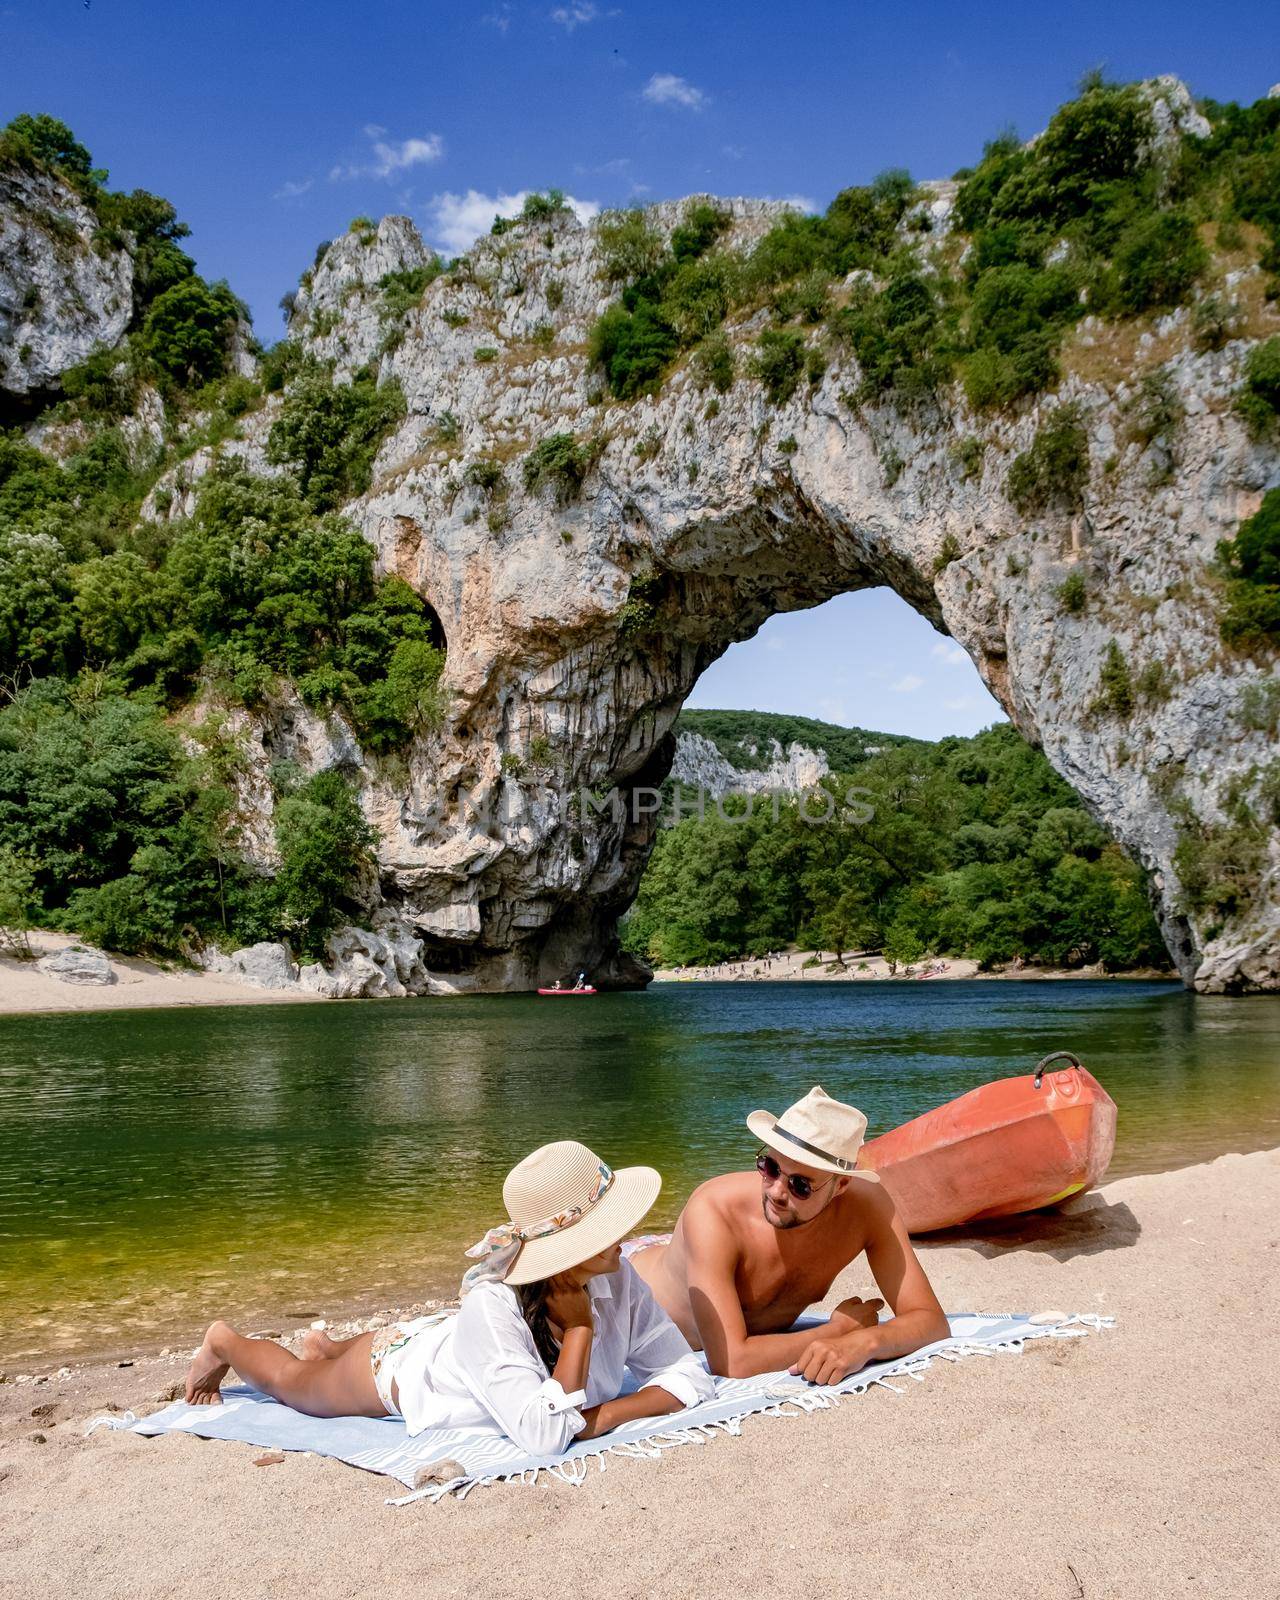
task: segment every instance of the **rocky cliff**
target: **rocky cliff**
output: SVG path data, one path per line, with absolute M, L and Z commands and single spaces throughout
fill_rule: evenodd
M 133 313 L 133 259 L 126 248 L 94 249 L 99 226 L 93 212 L 72 189 L 52 175 L 15 166 L 0 170 L 0 397 L 20 403 L 56 390 L 61 376 L 100 347 L 113 348 L 120 341 Z
M 769 758 L 760 769 L 742 769 L 732 764 L 710 739 L 695 732 L 682 731 L 677 734 L 671 776 L 681 784 L 715 798 L 731 793 L 802 793 L 814 787 L 830 770 L 826 751 L 811 749 L 795 740 L 784 749 L 777 739 L 770 739 L 766 750 L 758 753 Z
M 842 591 L 884 583 L 965 647 L 1014 723 L 1079 791 L 1092 811 L 1150 872 L 1160 922 L 1183 978 L 1205 989 L 1280 986 L 1280 850 L 1276 843 L 1247 915 L 1213 931 L 1182 912 L 1174 856 L 1188 807 L 1202 823 L 1227 825 L 1229 785 L 1274 755 L 1271 737 L 1241 720 L 1242 696 L 1266 669 L 1224 653 L 1218 634 L 1214 551 L 1280 478 L 1275 454 L 1251 442 L 1230 408 L 1249 340 L 1197 354 L 1184 311 L 1159 321 L 1128 350 L 1110 328 L 1083 325 L 1067 380 L 1053 400 L 992 421 L 958 405 L 922 427 L 889 410 L 841 403 L 855 375 L 836 361 L 818 384 L 775 410 L 754 382 L 737 381 L 713 415 L 689 371 L 676 371 L 658 397 L 607 407 L 583 354 L 588 328 L 611 298 L 600 280 L 593 232 L 565 219 L 478 242 L 466 270 L 433 283 L 382 366 L 404 385 L 410 414 L 380 455 L 373 490 L 349 509 L 390 569 L 430 600 L 447 633 L 453 714 L 445 731 L 417 742 L 396 784 L 369 772 L 365 804 L 381 835 L 382 894 L 427 940 L 426 966 L 478 987 L 525 986 L 584 962 L 603 978 L 632 976 L 612 953 L 612 923 L 635 889 L 652 832 L 634 792 L 661 780 L 671 761 L 670 725 L 702 669 L 776 611 L 812 606 Z M 1089 436 L 1090 483 L 1083 513 L 1021 518 L 1004 493 L 1004 473 L 1055 405 L 1077 401 Z M 315 295 L 352 309 L 350 335 L 326 331 L 324 350 L 352 368 L 370 357 L 368 249 L 351 236 L 333 245 L 316 274 Z M 567 504 L 523 488 L 517 466 L 539 440 L 560 431 L 596 438 L 599 453 L 582 497 Z M 1142 373 L 1165 366 L 1188 417 L 1174 462 L 1129 436 L 1125 414 Z M 1162 663 L 1168 692 L 1132 718 L 1091 710 L 1112 640 L 1135 672 Z M 510 466 L 496 517 L 490 492 L 466 484 L 467 466 L 481 457 Z M 739 234 L 749 237 L 771 213 L 757 202 L 729 202 Z M 1058 596 L 1073 571 L 1083 575 L 1092 603 L 1073 615 Z M 378 246 L 419 248 L 406 219 L 386 219 Z M 616 816 L 573 803 L 581 790 L 617 793 Z M 956 465 L 958 440 L 981 440 L 981 469 L 971 474 Z M 667 205 L 651 215 L 669 231 L 681 208 Z M 731 330 L 745 343 L 763 317 Z M 554 775 L 561 805 L 542 787 Z
M 370 490 L 343 508 L 375 548 L 381 569 L 405 578 L 433 607 L 447 637 L 449 716 L 395 759 L 365 759 L 343 724 L 320 720 L 293 701 L 256 725 L 246 807 L 264 821 L 266 770 L 285 746 L 306 770 L 339 763 L 355 774 L 380 846 L 366 917 L 384 932 L 363 954 L 401 990 L 526 988 L 585 966 L 602 985 L 640 983 L 646 974 L 617 948 L 615 924 L 637 887 L 656 825 L 649 798 L 672 766 L 672 724 L 701 671 L 775 612 L 812 607 L 841 592 L 883 584 L 962 645 L 1015 725 L 1079 791 L 1092 812 L 1149 871 L 1157 916 L 1183 980 L 1207 991 L 1280 988 L 1280 843 L 1275 834 L 1236 914 L 1214 919 L 1188 911 L 1174 857 L 1189 828 L 1229 842 L 1233 808 L 1275 756 L 1273 735 L 1242 711 L 1249 689 L 1273 680 L 1273 663 L 1223 650 L 1214 552 L 1280 479 L 1276 450 L 1251 438 L 1232 407 L 1249 349 L 1280 327 L 1255 264 L 1228 269 L 1225 283 L 1247 313 L 1238 335 L 1214 350 L 1197 347 L 1189 308 L 1135 323 L 1078 322 L 1068 339 L 1057 392 L 1000 413 L 971 411 L 958 388 L 914 414 L 855 396 L 859 374 L 852 355 L 835 350 L 812 382 L 775 405 L 743 361 L 726 393 L 712 395 L 680 359 L 656 395 L 614 404 L 587 358 L 588 330 L 617 294 L 602 278 L 599 229 L 562 214 L 482 239 L 409 309 L 388 318 L 382 280 L 430 260 L 413 223 L 395 216 L 332 243 L 303 286 L 289 336 L 335 366 L 339 382 L 370 361 L 404 388 L 408 414 L 380 449 Z M 1087 436 L 1088 470 L 1080 508 L 1018 513 L 1006 492 L 1009 465 L 1068 403 Z M 1140 380 L 1159 369 L 1182 417 L 1175 442 L 1133 424 Z M 524 474 L 528 455 L 553 435 L 574 435 L 580 484 Z M 727 247 L 744 250 L 780 215 L 776 205 L 731 199 Z M 954 184 L 927 185 L 910 226 L 937 244 L 947 238 Z M 225 449 L 257 465 L 278 403 L 270 401 Z M 746 351 L 771 319 L 764 308 L 728 319 L 730 343 Z M 1103 672 L 1118 653 L 1130 682 L 1150 686 L 1123 705 L 1107 695 Z M 669 203 L 646 216 L 668 238 L 686 209 Z M 1162 137 L 1197 136 L 1192 119 L 1168 113 Z M 154 502 L 151 515 L 179 514 L 181 494 Z

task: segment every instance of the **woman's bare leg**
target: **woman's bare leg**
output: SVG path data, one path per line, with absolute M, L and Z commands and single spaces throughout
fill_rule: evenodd
M 316 1416 L 387 1416 L 374 1384 L 370 1361 L 373 1332 L 343 1342 L 345 1348 L 331 1359 L 302 1361 L 273 1341 L 245 1338 L 221 1320 L 211 1325 L 190 1366 L 186 1384 L 186 1399 L 195 1405 L 220 1403 L 220 1385 L 230 1367 L 257 1388 L 297 1410 Z

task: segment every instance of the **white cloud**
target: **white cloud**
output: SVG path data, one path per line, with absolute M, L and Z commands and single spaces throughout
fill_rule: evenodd
M 585 165 L 580 163 L 575 165 L 575 172 L 580 175 L 595 175 L 618 176 L 625 174 L 632 165 L 632 158 L 617 157 L 593 166 Z
M 503 3 L 496 10 L 483 14 L 480 19 L 481 23 L 490 26 L 505 35 L 510 27 L 512 9 L 510 4 Z
M 600 16 L 599 8 L 588 0 L 576 0 L 576 3 L 555 8 L 550 13 L 551 20 L 571 32 L 578 26 L 589 24 Z
M 812 197 L 798 194 L 776 197 L 780 203 L 806 215 L 815 213 L 818 209 L 817 203 Z M 765 198 L 775 199 L 770 196 Z
M 288 180 L 274 193 L 273 198 L 286 200 L 297 198 L 306 193 L 312 188 L 314 179 L 309 178 L 301 181 Z
M 888 686 L 889 692 L 900 693 L 911 693 L 922 687 L 925 681 L 922 677 L 914 674 L 907 674 L 894 683 Z
M 370 177 L 388 179 L 410 168 L 439 161 L 444 155 L 444 142 L 438 134 L 406 138 L 397 142 L 389 142 L 383 137 L 387 130 L 376 124 L 368 124 L 363 131 L 373 144 L 368 161 L 336 164 L 329 172 L 330 182 Z
M 939 640 L 932 645 L 931 654 L 949 665 L 962 665 L 968 663 L 969 659 L 966 651 L 953 641 Z
M 708 100 L 703 91 L 677 75 L 669 73 L 654 73 L 642 91 L 642 97 L 653 104 L 670 105 L 692 110 L 701 110 Z
M 512 194 L 500 193 L 492 196 L 470 188 L 465 194 L 446 192 L 433 196 L 427 205 L 428 226 L 433 244 L 444 254 L 452 256 L 465 253 L 479 237 L 489 233 L 495 215 L 510 218 L 517 216 L 531 190 L 524 189 Z M 580 222 L 587 223 L 599 213 L 600 207 L 597 202 L 580 200 L 567 194 L 566 202 Z

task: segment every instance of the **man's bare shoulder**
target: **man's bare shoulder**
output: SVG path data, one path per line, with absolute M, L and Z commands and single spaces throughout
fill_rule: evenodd
M 850 1215 L 856 1215 L 868 1234 L 876 1234 L 891 1230 L 896 1213 L 896 1207 L 886 1187 L 881 1183 L 867 1183 L 853 1178 L 841 1198 Z
M 700 1243 L 729 1238 L 737 1239 L 741 1236 L 743 1220 L 749 1215 L 753 1201 L 758 1208 L 759 1181 L 756 1174 L 743 1172 L 721 1175 L 708 1180 L 697 1187 L 689 1197 L 681 1217 L 681 1225 L 690 1239 Z

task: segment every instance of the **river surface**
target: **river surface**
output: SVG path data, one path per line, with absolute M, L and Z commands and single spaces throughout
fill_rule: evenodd
M 742 1120 L 758 1106 L 778 1113 L 816 1083 L 865 1109 L 874 1135 L 994 1077 L 1025 1073 L 1048 1050 L 1072 1048 L 1119 1102 L 1119 1134 L 1110 1178 L 1199 1162 L 1227 1151 L 1280 1146 L 1280 1000 L 1197 998 L 1171 983 L 1025 980 L 922 983 L 674 983 L 567 1003 L 524 996 L 143 1011 L 0 1018 L 0 1369 L 36 1372 L 77 1356 L 192 1345 L 212 1317 L 225 1314 L 255 1330 L 279 1330 L 346 1307 L 378 1308 L 454 1291 L 468 1245 L 502 1217 L 501 1182 L 509 1166 L 542 1141 L 579 1137 L 612 1164 L 651 1163 L 666 1181 L 649 1226 L 669 1226 L 691 1186 L 717 1172 L 751 1165 L 756 1147 Z

